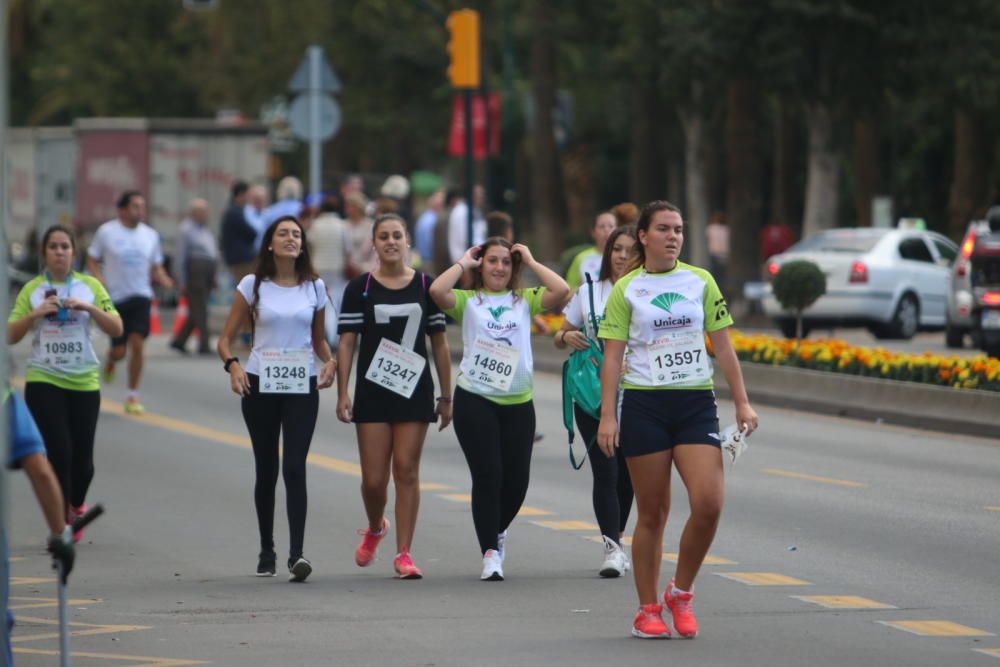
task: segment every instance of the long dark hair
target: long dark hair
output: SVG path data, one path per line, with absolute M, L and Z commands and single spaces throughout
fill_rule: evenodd
M 645 248 L 642 244 L 639 238 L 639 232 L 644 231 L 648 233 L 652 218 L 657 213 L 664 211 L 668 211 L 675 212 L 681 215 L 680 209 L 675 205 L 665 200 L 655 200 L 650 202 L 643 208 L 636 226 L 636 240 L 635 249 L 632 260 L 626 268 L 626 273 L 641 267 L 645 265 Z
M 522 261 L 520 255 L 511 253 L 511 260 L 512 264 L 511 277 L 506 288 L 513 292 L 516 300 L 522 265 Z M 486 253 L 489 248 L 498 245 L 511 251 L 513 244 L 505 239 L 500 237 L 489 237 L 480 247 L 480 257 L 484 259 Z M 477 292 L 484 290 L 485 286 L 482 275 L 483 267 L 482 263 L 473 273 L 473 290 Z
M 613 248 L 616 241 L 620 236 L 627 236 L 637 241 L 635 228 L 630 226 L 619 227 L 614 230 L 608 238 L 602 259 L 598 282 L 610 279 L 612 274 L 612 260 Z M 633 245 L 633 253 L 635 251 Z M 626 267 L 630 266 L 627 263 Z
M 282 222 L 289 221 L 294 222 L 299 228 L 301 232 L 301 251 L 294 264 L 298 284 L 318 279 L 318 275 L 312 264 L 305 230 L 299 220 L 295 216 L 287 215 L 276 219 L 265 231 L 254 267 L 254 281 L 250 317 L 251 333 L 254 333 L 256 314 L 259 298 L 259 289 L 261 282 L 265 279 L 273 279 L 277 273 L 276 263 L 271 245 L 276 229 Z

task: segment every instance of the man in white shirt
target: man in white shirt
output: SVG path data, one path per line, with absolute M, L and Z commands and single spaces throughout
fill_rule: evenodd
M 123 194 L 117 202 L 118 218 L 108 221 L 98 228 L 87 254 L 87 267 L 91 274 L 104 284 L 123 321 L 124 329 L 121 337 L 113 338 L 103 373 L 105 383 L 113 382 L 115 366 L 129 351 L 128 372 L 128 394 L 125 405 L 125 412 L 138 415 L 145 411 L 138 398 L 143 361 L 144 342 L 150 331 L 150 314 L 153 295 L 152 280 L 169 289 L 174 283 L 164 269 L 159 234 L 142 221 L 145 214 L 145 200 L 138 191 L 130 191 Z
M 455 204 L 449 215 L 449 229 L 448 244 L 451 263 L 457 262 L 472 245 L 480 245 L 486 241 L 486 222 L 483 212 L 483 207 L 485 203 L 485 190 L 481 185 L 476 185 L 473 191 L 473 237 L 470 243 L 468 236 L 468 203 L 462 200 Z

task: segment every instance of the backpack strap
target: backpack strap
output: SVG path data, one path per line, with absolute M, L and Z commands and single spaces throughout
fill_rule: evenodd
M 588 288 L 589 306 L 589 314 L 595 337 L 597 337 L 598 331 L 598 324 L 596 318 L 593 293 L 594 291 L 594 284 L 589 273 L 590 272 L 585 272 L 586 280 Z M 604 348 L 603 343 L 598 336 L 597 343 L 602 352 Z

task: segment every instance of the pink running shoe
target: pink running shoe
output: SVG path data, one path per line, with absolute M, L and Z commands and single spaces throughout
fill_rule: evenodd
M 671 635 L 669 628 L 662 619 L 662 605 L 654 604 L 641 605 L 633 621 L 632 636 L 647 639 L 669 639 Z
M 67 516 L 67 523 L 70 527 L 79 518 L 87 512 L 89 508 L 86 503 L 85 503 L 77 507 L 70 506 Z M 73 532 L 73 540 L 74 544 L 79 542 L 82 538 L 84 533 L 83 529 Z
M 680 636 L 684 638 L 695 638 L 698 633 L 698 624 L 692 606 L 694 594 L 690 592 L 677 594 L 675 597 L 672 593 L 675 583 L 673 578 L 664 590 L 663 597 L 664 602 L 672 614 L 674 627 Z
M 356 564 L 361 567 L 365 567 L 371 564 L 375 560 L 377 547 L 382 539 L 387 535 L 390 524 L 387 518 L 383 518 L 382 529 L 377 532 L 372 532 L 370 528 L 362 529 L 358 529 L 357 533 L 362 536 L 362 540 L 356 550 L 355 556 Z
M 422 579 L 422 572 L 413 562 L 411 555 L 408 551 L 403 551 L 394 558 L 394 568 L 397 574 L 400 579 Z

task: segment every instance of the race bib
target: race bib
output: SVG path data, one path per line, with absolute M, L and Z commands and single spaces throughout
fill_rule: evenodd
M 712 376 L 712 369 L 704 342 L 704 337 L 701 331 L 677 331 L 655 339 L 648 349 L 651 369 L 656 382 L 661 385 L 688 384 L 709 381 Z
M 460 368 L 463 374 L 471 380 L 483 386 L 502 392 L 507 392 L 512 384 L 520 359 L 520 354 L 518 350 L 502 342 L 481 338 L 477 338 L 464 358 Z
M 89 365 L 87 357 L 88 339 L 86 328 L 84 324 L 43 320 L 39 334 L 39 353 L 42 363 L 68 373 L 82 372 L 88 370 Z
M 312 358 L 312 350 L 303 349 L 268 348 L 260 351 L 259 356 L 260 372 L 259 389 L 260 393 L 297 394 L 308 394 L 310 389 L 310 376 L 309 371 Z
M 410 398 L 414 391 L 426 365 L 427 360 L 419 354 L 385 338 L 382 338 L 365 375 L 366 379 L 375 383 L 406 398 Z

